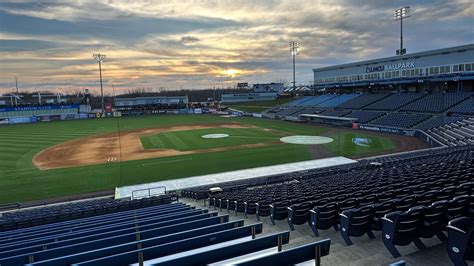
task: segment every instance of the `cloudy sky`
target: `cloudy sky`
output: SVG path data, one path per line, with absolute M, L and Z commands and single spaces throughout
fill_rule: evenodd
M 248 82 L 252 83 L 291 80 L 291 58 L 289 54 L 289 41 L 295 40 L 301 42 L 301 51 L 297 58 L 297 82 L 308 83 L 313 79 L 311 68 L 393 55 L 399 44 L 399 24 L 393 21 L 393 9 L 407 5 L 411 6 L 413 16 L 406 21 L 404 38 L 408 53 L 413 52 L 474 43 L 474 5 L 472 0 L 398 1 L 366 0 L 325 0 L 239 1 L 169 0 L 163 1 L 142 0 L 126 1 L 110 0 L 106 1 L 68 0 L 45 1 L 2 0 L 0 4 L 0 93 L 10 92 L 15 86 L 15 75 L 18 79 L 20 90 L 42 89 L 71 90 L 82 88 L 98 88 L 98 67 L 92 56 L 93 53 L 104 53 L 107 57 L 103 64 L 104 85 L 109 91 L 113 84 L 117 90 L 148 87 L 157 88 L 203 88 L 232 85 L 238 82 Z

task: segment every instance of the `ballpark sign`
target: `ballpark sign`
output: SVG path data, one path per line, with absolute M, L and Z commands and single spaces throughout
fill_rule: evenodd
M 49 110 L 69 109 L 75 109 L 73 108 L 79 109 L 81 105 L 77 104 L 74 104 L 70 105 L 54 105 L 40 106 L 36 106 L 16 107 L 12 107 L 0 108 L 0 112 L 4 112 L 21 111 L 30 111 Z
M 415 68 L 415 61 L 408 61 L 406 62 L 402 62 L 400 63 L 383 65 L 372 67 L 367 67 L 366 69 L 366 73 L 377 72 L 395 70 L 408 69 Z

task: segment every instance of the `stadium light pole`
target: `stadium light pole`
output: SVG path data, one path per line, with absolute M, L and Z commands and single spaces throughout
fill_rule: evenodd
M 402 7 L 395 10 L 394 15 L 395 21 L 400 21 L 400 49 L 396 51 L 397 56 L 398 55 L 402 55 L 406 54 L 406 49 L 403 48 L 403 20 L 411 16 L 409 12 L 410 11 L 410 7 L 408 6 L 404 6 L 406 7 Z
M 18 85 L 17 76 L 15 76 L 15 83 L 16 89 L 16 93 L 19 94 L 19 90 Z
M 293 89 L 292 94 L 294 94 L 296 89 L 295 72 L 295 58 L 296 56 L 299 52 L 299 43 L 296 41 L 291 41 L 290 44 L 290 54 L 292 55 L 293 65 Z
M 101 65 L 102 62 L 106 57 L 107 56 L 99 53 L 97 54 L 93 54 L 94 59 L 97 61 L 98 61 L 99 66 L 100 78 L 101 97 L 101 102 L 102 114 L 106 113 L 105 112 L 104 101 L 103 86 L 102 82 Z

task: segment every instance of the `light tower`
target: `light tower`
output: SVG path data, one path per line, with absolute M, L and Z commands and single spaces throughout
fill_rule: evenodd
M 101 97 L 101 104 L 102 114 L 106 113 L 105 112 L 104 101 L 103 87 L 102 82 L 101 65 L 102 62 L 106 57 L 107 56 L 99 53 L 97 54 L 93 54 L 94 59 L 97 61 L 98 61 L 99 66 L 100 78 Z
M 290 44 L 290 54 L 292 55 L 293 63 L 293 89 L 292 93 L 295 93 L 296 88 L 295 73 L 295 58 L 296 56 L 299 52 L 299 43 L 296 41 L 291 41 Z
M 395 10 L 394 15 L 395 21 L 400 21 L 400 50 L 399 48 L 396 52 L 397 55 L 402 55 L 406 54 L 406 49 L 403 48 L 403 20 L 411 16 L 409 13 L 410 9 L 409 5 L 404 7 L 402 7 Z

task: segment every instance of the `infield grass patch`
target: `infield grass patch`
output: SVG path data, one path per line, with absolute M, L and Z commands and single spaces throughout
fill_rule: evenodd
M 278 141 L 279 137 L 277 134 L 257 128 L 213 128 L 209 129 L 192 130 L 178 131 L 162 132 L 158 134 L 150 136 L 143 136 L 140 138 L 143 146 L 146 149 L 172 149 L 182 151 L 198 150 L 243 145 L 247 144 L 266 143 Z M 211 139 L 202 138 L 203 135 L 210 134 L 220 134 L 218 133 L 228 134 L 230 137 Z

